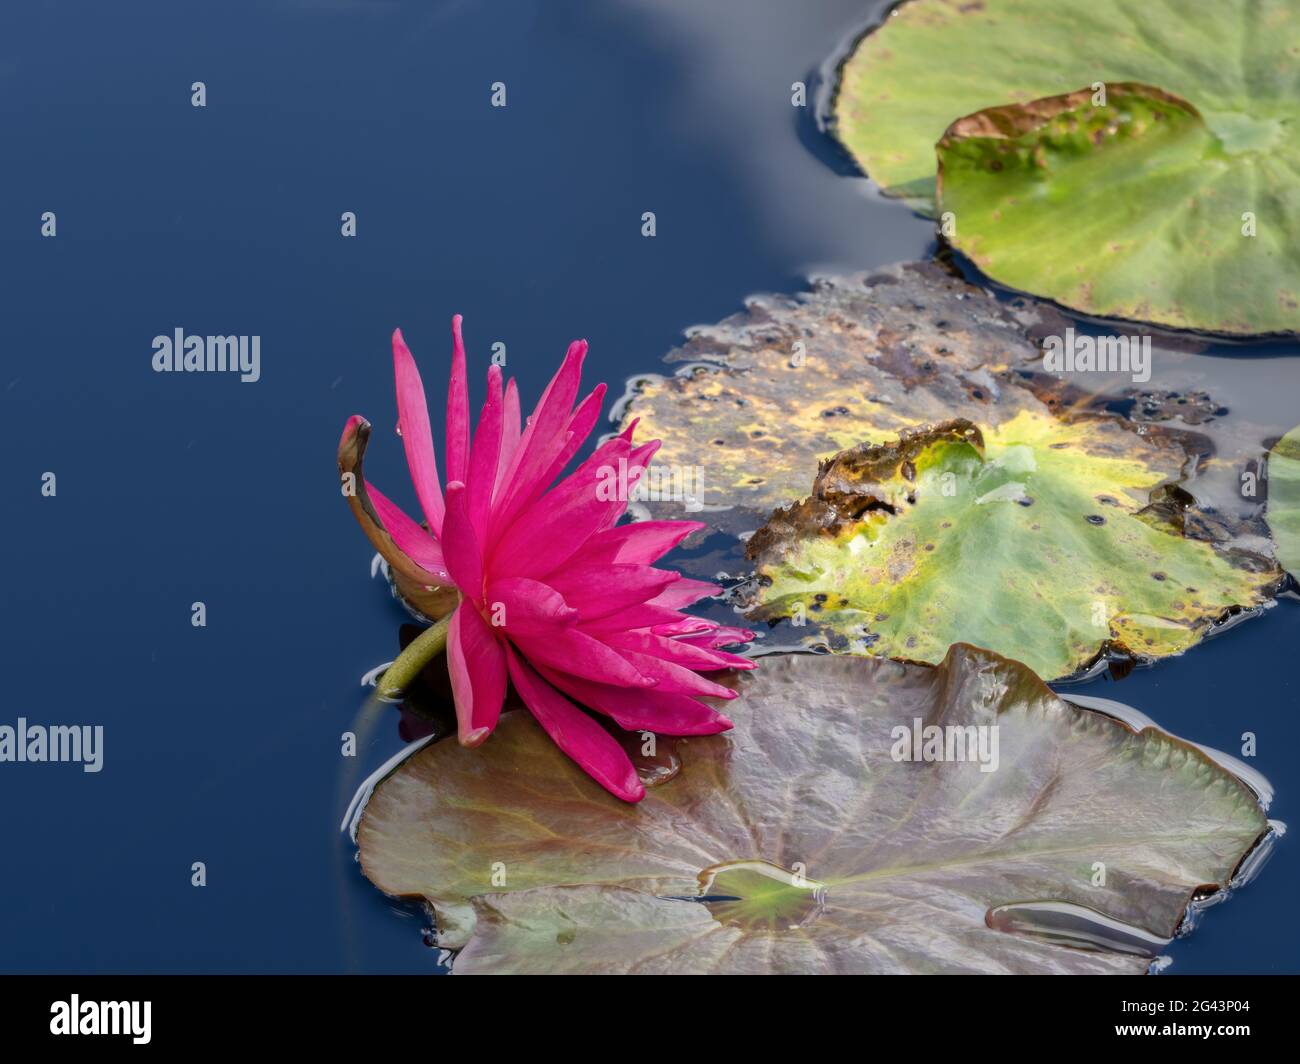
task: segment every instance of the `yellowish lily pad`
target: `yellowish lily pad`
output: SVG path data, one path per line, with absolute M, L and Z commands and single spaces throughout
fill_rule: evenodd
M 933 262 L 896 265 L 873 273 L 823 279 L 800 296 L 767 296 L 749 301 L 746 311 L 716 325 L 694 330 L 688 343 L 668 357 L 687 366 L 677 376 L 645 378 L 634 391 L 623 415 L 623 425 L 637 417 L 636 440 L 662 439 L 657 465 L 698 470 L 704 510 L 690 515 L 729 532 L 753 531 L 772 509 L 804 495 L 818 462 L 865 440 L 885 441 L 904 429 L 960 415 L 984 423 L 1001 421 L 1023 408 L 1047 409 L 1014 378 L 1012 368 L 1031 362 L 1041 354 L 1033 337 L 1064 328 L 1058 314 L 1038 304 L 1000 301 Z M 682 504 L 668 501 L 651 504 L 659 516 L 682 516 Z
M 1144 436 L 1117 418 L 1085 417 L 1069 420 L 1025 409 L 1007 421 L 982 429 L 964 420 L 905 434 L 890 444 L 866 445 L 843 452 L 821 467 L 809 499 L 777 512 L 747 545 L 759 573 L 752 617 L 787 617 L 829 636 L 836 649 L 938 663 L 954 643 L 975 643 L 1023 661 L 1047 680 L 1070 676 L 1107 654 L 1150 660 L 1183 652 L 1231 613 L 1268 604 L 1282 576 L 1271 561 L 1242 551 L 1222 549 L 1184 535 L 1171 486 L 1179 477 L 1183 454 L 1172 442 Z
M 1268 461 L 1268 495 L 1267 518 L 1274 541 L 1279 562 L 1295 578 L 1300 580 L 1300 426 L 1288 432 L 1272 449 Z

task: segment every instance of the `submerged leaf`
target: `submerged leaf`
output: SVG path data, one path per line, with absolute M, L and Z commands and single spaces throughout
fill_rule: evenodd
M 757 562 L 756 617 L 813 621 L 844 650 L 931 662 L 941 661 L 953 643 L 971 642 L 1016 657 L 1050 680 L 1076 673 L 1105 653 L 1152 659 L 1182 652 L 1231 611 L 1267 603 L 1281 576 L 1269 561 L 1240 551 L 1224 551 L 1183 535 L 1173 483 L 1178 477 L 1183 454 L 1173 443 L 1142 436 L 1114 417 L 1063 419 L 1027 410 L 983 432 L 967 421 L 948 422 L 883 445 L 865 445 L 842 453 L 821 467 L 810 499 L 778 512 L 749 540 L 748 553 Z
M 1176 930 L 1193 894 L 1224 886 L 1268 824 L 1249 790 L 1198 750 L 1153 728 L 1136 733 L 1110 717 L 1066 704 L 1024 667 L 986 651 L 959 645 L 938 669 L 864 658 L 799 655 L 767 657 L 761 670 L 738 677 L 732 733 L 678 743 L 683 768 L 633 808 L 613 800 L 558 752 L 526 714 L 508 714 L 479 755 L 446 742 L 425 746 L 376 789 L 357 835 L 364 874 L 389 894 L 426 897 L 435 910 L 441 945 L 466 948 L 454 965 L 459 972 L 910 972 L 1137 973 Z M 910 759 L 914 730 L 937 724 L 953 726 L 942 760 Z M 1045 902 L 1075 924 L 1068 935 L 1033 918 Z
M 1284 203 L 1300 204 L 1291 176 L 1268 190 L 1269 173 L 1254 153 L 1228 152 L 1192 105 L 1161 90 L 1138 84 L 1108 84 L 1105 105 L 1097 105 L 1091 88 L 1026 104 L 994 107 L 955 121 L 938 143 L 940 209 L 955 219 L 949 239 L 995 281 L 1049 298 L 1086 314 L 1139 320 L 1218 333 L 1244 334 L 1300 330 L 1300 256 Z M 1256 211 L 1253 225 L 1243 226 L 1244 211 Z
M 1279 562 L 1295 579 L 1300 580 L 1300 425 L 1287 433 L 1271 450 L 1268 461 L 1268 493 L 1267 520 L 1276 545 L 1276 551 Z

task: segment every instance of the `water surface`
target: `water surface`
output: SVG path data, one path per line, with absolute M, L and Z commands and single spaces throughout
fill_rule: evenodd
M 362 412 L 381 429 L 395 422 L 388 334 L 401 325 L 432 385 L 441 386 L 451 313 L 463 312 L 471 351 L 482 363 L 500 340 L 525 395 L 536 396 L 572 337 L 591 340 L 590 376 L 611 382 L 653 368 L 687 325 L 726 317 L 752 292 L 798 290 L 809 275 L 923 257 L 933 246 L 932 225 L 874 194 L 789 94 L 882 5 L 842 0 L 446 3 L 346 0 L 106 4 L 67 1 L 6 6 L 0 16 L 0 134 L 7 149 L 0 206 L 0 402 L 9 450 L 4 508 L 6 720 L 104 725 L 105 769 L 92 775 L 69 765 L 0 765 L 7 854 L 0 880 L 0 969 L 31 971 L 431 971 L 418 914 L 393 906 L 363 880 L 337 829 L 354 783 L 401 747 L 394 715 L 361 724 L 363 673 L 394 655 L 401 612 L 367 571 L 371 552 L 339 496 L 333 451 L 346 416 Z M 1235 753 L 1246 729 L 1259 735 L 1258 765 L 1279 790 L 1271 815 L 1288 819 L 1296 770 L 1295 605 L 1285 604 L 1176 661 L 1086 690 L 1129 702 L 1181 735 Z M 1171 950 L 1174 972 L 1296 970 L 1296 847 L 1284 843 L 1261 878 Z M 1191 357 L 1183 369 L 1270 425 L 1294 422 L 1300 358 L 1277 349 Z M 261 381 L 151 372 L 151 339 L 175 330 L 261 336 Z M 412 503 L 398 441 L 380 430 L 366 469 L 385 490 Z M 356 765 L 340 758 L 340 734 L 356 728 L 363 741 Z M 358 214 L 357 239 L 338 235 L 342 211 Z M 58 238 L 40 238 L 39 218 L 57 212 Z M 208 107 L 190 107 L 192 82 L 206 82 Z M 507 84 L 508 107 L 489 107 L 494 81 Z M 640 237 L 645 210 L 657 213 L 658 237 Z M 206 862 L 208 886 L 191 887 L 192 862 Z M 44 471 L 58 474 L 56 498 L 39 494 Z M 207 628 L 190 625 L 193 602 L 206 603 Z

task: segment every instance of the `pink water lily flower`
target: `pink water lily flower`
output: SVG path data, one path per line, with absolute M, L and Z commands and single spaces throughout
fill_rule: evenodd
M 623 729 L 673 735 L 707 735 L 731 728 L 731 721 L 700 698 L 733 698 L 735 692 L 701 675 L 716 670 L 754 667 L 754 662 L 718 648 L 751 640 L 753 633 L 684 614 L 680 609 L 720 589 L 652 564 L 702 525 L 691 521 L 648 521 L 620 525 L 630 491 L 660 445 L 658 441 L 632 445 L 633 426 L 600 446 L 569 475 L 556 481 L 581 448 L 600 417 L 606 387 L 600 385 L 575 405 L 587 342 L 574 341 L 532 414 L 521 427 L 517 386 L 493 364 L 487 372 L 487 394 L 476 426 L 472 426 L 460 315 L 452 318 L 453 350 L 446 411 L 445 490 L 440 481 L 421 376 L 399 330 L 393 337 L 399 429 L 424 524 L 415 521 L 359 476 L 370 425 L 357 415 L 348 421 L 340 446 L 340 468 L 357 474 L 353 508 L 372 541 L 390 561 L 400 585 L 455 604 L 447 629 L 446 651 L 461 744 L 473 747 L 485 741 L 497 724 L 509 680 L 526 706 L 561 749 L 609 792 L 627 801 L 639 801 L 645 790 L 622 744 L 578 704 L 605 715 Z M 619 491 L 609 490 L 620 469 L 627 470 Z

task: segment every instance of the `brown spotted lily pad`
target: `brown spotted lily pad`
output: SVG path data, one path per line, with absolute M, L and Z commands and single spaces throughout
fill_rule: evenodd
M 357 835 L 364 874 L 388 894 L 424 898 L 434 909 L 440 945 L 462 949 L 455 972 L 735 973 L 920 972 L 1137 973 L 1176 931 L 1193 896 L 1222 888 L 1269 827 L 1250 790 L 1195 748 L 1150 727 L 1137 733 L 1115 719 L 1064 703 L 1027 668 L 986 651 L 957 645 L 938 668 L 865 658 L 799 655 L 769 656 L 758 671 L 736 678 L 741 697 L 729 705 L 734 731 L 678 744 L 681 768 L 633 808 L 613 800 L 562 755 L 526 714 L 508 714 L 483 749 L 474 752 L 444 741 L 422 748 L 376 788 Z M 938 741 L 926 727 L 947 725 Z
M 857 444 L 887 444 L 901 433 L 960 416 L 988 430 L 1025 413 L 1064 417 L 1120 412 L 1146 438 L 1174 443 L 1182 450 L 1181 468 L 1169 467 L 1187 496 L 1180 520 L 1190 536 L 1265 552 L 1270 550 L 1259 501 L 1242 492 L 1242 474 L 1260 467 L 1262 441 L 1290 426 L 1253 422 L 1247 410 L 1224 407 L 1220 397 L 1188 386 L 1202 379 L 1194 343 L 1127 333 L 1108 338 L 1145 351 L 1141 381 L 1123 372 L 1060 372 L 1049 366 L 1042 349 L 1086 334 L 1047 305 L 1024 299 L 998 299 L 958 278 L 937 262 L 898 264 L 871 274 L 824 278 L 803 294 L 755 296 L 741 314 L 690 332 L 688 342 L 665 358 L 682 367 L 674 376 L 647 375 L 636 380 L 620 416 L 624 426 L 637 417 L 636 439 L 664 441 L 655 465 L 700 487 L 703 509 L 684 514 L 679 498 L 645 501 L 654 516 L 699 518 L 724 533 L 746 534 L 763 525 L 773 510 L 806 497 L 819 463 Z M 1154 386 L 1152 372 L 1178 380 L 1181 392 Z
M 624 423 L 639 417 L 636 440 L 662 439 L 656 464 L 699 470 L 704 511 L 690 515 L 727 532 L 753 531 L 773 509 L 805 495 L 819 461 L 865 440 L 885 441 L 904 429 L 961 415 L 985 423 L 1011 417 L 1018 409 L 1046 407 L 1015 380 L 1010 368 L 1032 362 L 1040 353 L 1035 337 L 1064 327 L 1056 312 L 1025 302 L 1003 302 L 959 279 L 938 263 L 909 263 L 868 274 L 824 279 L 799 296 L 767 296 L 750 300 L 745 311 L 717 325 L 695 330 L 686 345 L 668 356 L 668 361 L 688 363 L 682 375 L 644 379 L 625 408 Z M 681 516 L 681 503 L 659 503 L 662 516 Z
M 1024 409 L 1009 420 L 984 429 L 962 419 L 906 433 L 894 442 L 847 449 L 821 467 L 809 499 L 778 511 L 746 544 L 759 573 L 752 617 L 786 617 L 830 636 L 836 649 L 938 663 L 954 643 L 970 642 L 1022 660 L 1046 679 L 1067 678 L 1107 655 L 1147 660 L 1181 653 L 1232 613 L 1268 604 L 1282 577 L 1272 561 L 1243 551 L 1223 548 L 1184 535 L 1184 493 L 1175 486 L 1185 455 L 1174 441 L 1141 434 L 1119 418 L 1099 416 L 1064 418 Z

